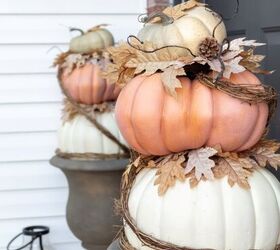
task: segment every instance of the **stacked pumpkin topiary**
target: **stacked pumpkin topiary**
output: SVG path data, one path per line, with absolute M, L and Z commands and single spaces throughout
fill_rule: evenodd
M 70 49 L 56 58 L 54 65 L 58 66 L 58 80 L 62 91 L 65 96 L 63 114 L 63 123 L 58 132 L 58 148 L 55 156 L 50 160 L 51 164 L 61 169 L 67 178 L 69 189 L 69 194 L 66 211 L 66 216 L 69 227 L 77 238 L 81 240 L 83 247 L 88 250 L 99 249 L 105 249 L 111 242 L 116 232 L 113 226 L 120 223 L 119 218 L 114 215 L 113 208 L 114 200 L 119 198 L 119 185 L 123 171 L 128 162 L 128 149 L 118 129 L 114 116 L 115 101 L 120 91 L 119 87 L 106 81 L 102 76 L 102 72 L 112 60 L 105 50 L 114 44 L 113 35 L 107 30 L 101 26 L 94 27 L 86 32 L 79 29 L 71 29 L 81 31 L 81 35 L 74 38 L 70 41 Z
M 60 129 L 58 134 L 59 140 L 57 155 L 66 158 L 86 160 L 97 159 L 116 159 L 124 157 L 127 153 L 127 149 L 117 127 L 114 117 L 114 102 L 117 98 L 121 89 L 113 83 L 109 83 L 102 77 L 102 72 L 110 61 L 110 57 L 105 50 L 109 47 L 114 45 L 114 40 L 112 34 L 100 25 L 90 29 L 86 32 L 80 29 L 73 28 L 72 31 L 80 31 L 81 35 L 73 38 L 70 42 L 70 46 L 69 51 L 63 53 L 56 58 L 54 65 L 58 65 L 58 77 L 61 88 L 66 97 L 63 120 L 63 125 Z
M 108 67 L 107 78 L 123 87 L 116 104 L 116 119 L 122 134 L 134 152 L 131 156 L 131 162 L 122 178 L 122 196 L 118 207 L 123 216 L 124 229 L 120 237 L 120 245 L 122 249 L 175 249 L 179 250 L 198 249 L 238 250 L 259 249 L 276 249 L 280 247 L 280 185 L 276 178 L 265 168 L 269 165 L 277 169 L 280 164 L 280 155 L 276 153 L 280 147 L 280 143 L 265 139 L 268 123 L 276 105 L 276 94 L 274 89 L 260 82 L 255 73 L 270 74 L 271 72 L 260 69 L 260 63 L 264 57 L 254 54 L 254 48 L 263 44 L 241 38 L 228 41 L 225 26 L 220 16 L 205 5 L 194 0 L 190 0 L 174 7 L 168 7 L 161 13 L 142 19 L 145 25 L 138 35 L 129 37 L 127 42 L 109 50 L 114 62 Z

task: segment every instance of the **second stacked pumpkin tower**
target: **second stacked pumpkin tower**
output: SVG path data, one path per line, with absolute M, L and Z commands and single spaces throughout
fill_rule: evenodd
M 116 108 L 116 116 L 120 131 L 134 152 L 131 157 L 131 162 L 123 176 L 120 206 L 124 221 L 124 229 L 120 237 L 120 245 L 122 249 L 217 249 L 222 250 L 237 249 L 276 249 L 280 244 L 280 183 L 265 167 L 269 165 L 276 168 L 280 165 L 280 155 L 276 153 L 280 146 L 278 142 L 264 138 L 269 120 L 276 106 L 276 94 L 274 89 L 261 83 L 254 73 L 272 73 L 259 68 L 263 56 L 254 54 L 254 48 L 263 45 L 253 40 L 237 39 L 231 41 L 227 39 L 225 27 L 221 17 L 206 6 L 194 0 L 172 7 L 168 7 L 163 12 L 143 19 L 145 26 L 139 33 L 138 37 L 130 36 L 127 42 L 109 50 L 114 61 L 107 73 L 108 78 L 124 86 L 117 101 Z

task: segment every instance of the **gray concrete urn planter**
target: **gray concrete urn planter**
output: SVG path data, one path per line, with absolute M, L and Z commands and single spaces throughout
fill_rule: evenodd
M 70 160 L 54 156 L 49 162 L 54 166 L 60 168 L 65 175 L 67 179 L 69 187 L 69 194 L 66 211 L 67 222 L 71 230 L 76 237 L 81 240 L 82 246 L 88 250 L 105 250 L 112 242 L 118 230 L 115 226 L 121 224 L 120 218 L 114 215 L 113 209 L 114 199 L 119 197 L 121 176 L 125 167 L 128 163 L 128 159 L 112 160 L 100 160 L 92 161 Z

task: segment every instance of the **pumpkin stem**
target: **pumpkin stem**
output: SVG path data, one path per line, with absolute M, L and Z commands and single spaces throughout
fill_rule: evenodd
M 143 18 L 142 20 L 144 23 L 148 23 L 149 22 L 155 18 L 159 17 L 160 19 L 161 24 L 164 25 L 168 25 L 173 23 L 174 21 L 175 20 L 171 17 L 162 12 L 158 12 L 160 13 L 156 13 L 148 17 Z
M 82 30 L 83 29 L 71 27 L 69 30 L 71 31 L 69 32 L 78 31 L 82 34 L 80 35 L 83 35 L 86 33 Z

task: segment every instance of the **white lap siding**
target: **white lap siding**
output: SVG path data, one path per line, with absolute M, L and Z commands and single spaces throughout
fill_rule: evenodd
M 114 36 L 116 41 L 123 40 L 130 34 L 136 34 L 141 25 L 137 21 L 137 15 L 145 12 L 146 0 L 23 0 L 0 0 L 0 7 L 0 250 L 4 250 L 9 240 L 25 226 L 35 224 L 42 224 L 50 226 L 51 232 L 49 239 L 55 250 L 77 250 L 82 249 L 79 242 L 68 229 L 65 218 L 65 208 L 68 190 L 65 177 L 60 171 L 49 165 L 48 161 L 56 147 L 56 131 L 60 124 L 60 115 L 62 97 L 56 80 L 55 69 L 51 68 L 52 60 L 59 51 L 67 49 L 69 39 L 75 34 L 70 34 L 67 27 L 78 27 L 85 29 L 100 23 L 107 23 Z M 58 47 L 52 49 L 52 45 Z

